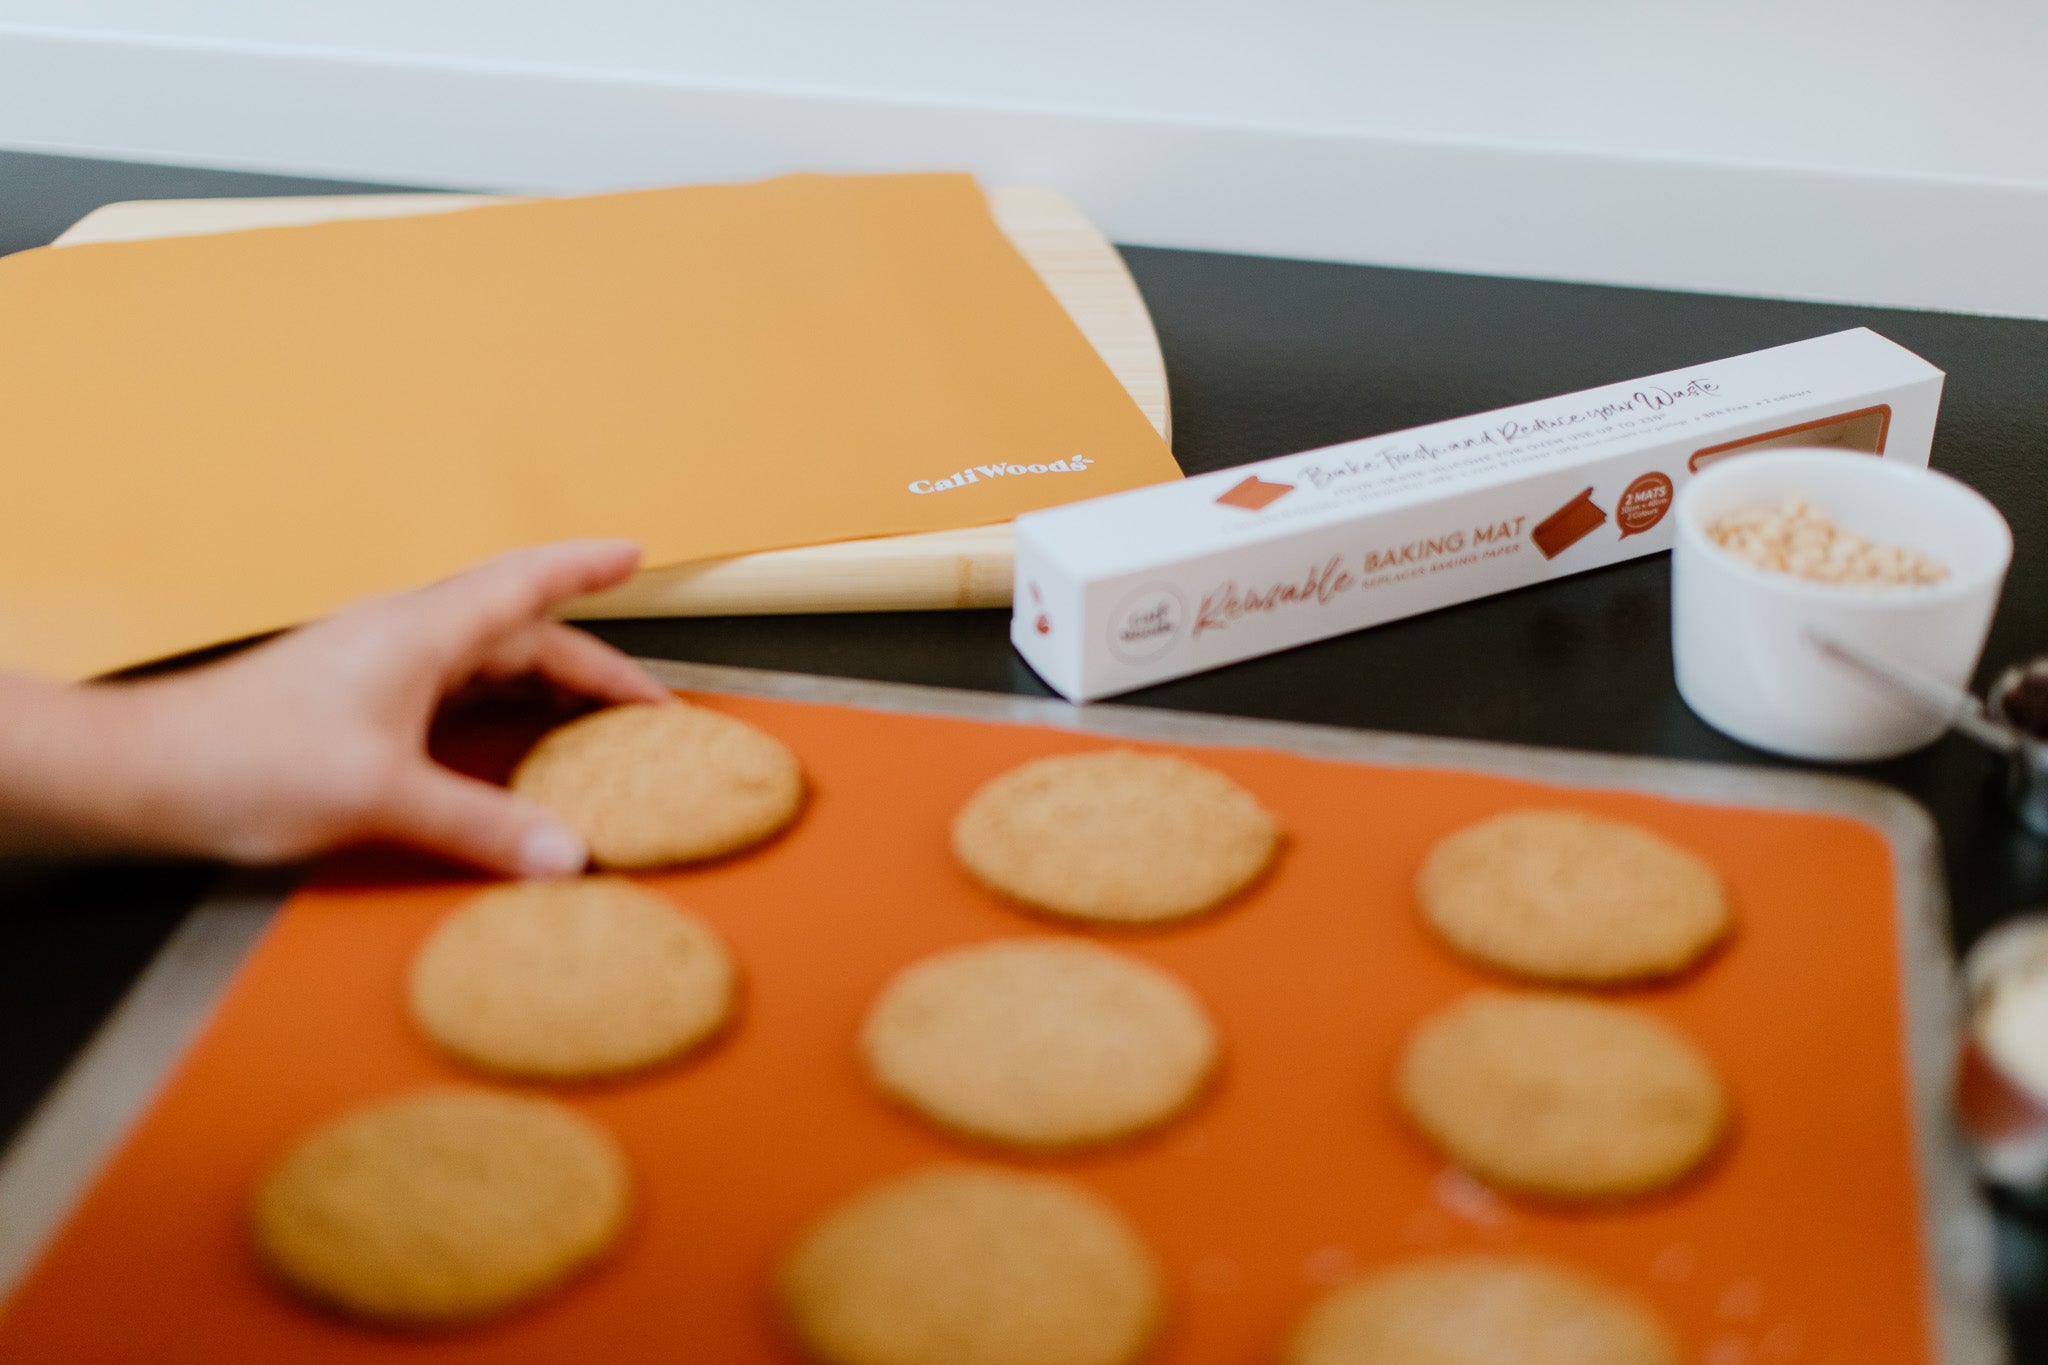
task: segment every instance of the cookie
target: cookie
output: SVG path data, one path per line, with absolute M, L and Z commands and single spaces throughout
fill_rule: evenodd
M 1526 977 L 1561 983 L 1608 984 L 1667 975 L 1686 969 L 1722 940 L 1731 924 L 1721 880 L 1706 862 L 1640 827 L 1566 810 L 1520 810 L 1490 818 L 1445 837 L 1428 853 L 1417 878 L 1417 896 L 1427 921 L 1458 952 L 1487 966 Z
M 983 1167 L 933 1166 L 869 1189 L 830 1213 L 806 1233 L 778 1272 L 777 1293 L 786 1322 L 811 1354 L 828 1365 L 1124 1365 L 1138 1358 L 1154 1335 L 1164 1310 L 1163 1280 L 1147 1248 L 1112 1205 L 1073 1181 Z
M 1473 993 L 1424 1023 L 1410 1040 L 1398 1067 L 1397 1096 L 1413 1122 L 1455 1161 L 1490 1184 L 1562 1199 L 1594 1199 L 1643 1193 L 1669 1184 L 1697 1166 L 1713 1150 L 1727 1123 L 1728 1107 L 1722 1085 L 1707 1060 L 1680 1033 L 1640 1009 L 1559 994 L 1486 990 Z
M 512 788 L 554 811 L 584 836 L 597 866 L 616 869 L 650 868 L 714 858 L 758 844 L 786 826 L 797 815 L 803 796 L 803 778 L 795 756 L 780 741 L 742 720 L 697 705 L 678 703 L 617 705 L 576 719 L 546 734 L 519 764 L 511 779 Z
M 1660 1317 L 1634 1296 L 1544 1259 L 1528 1256 L 1473 1255 L 1419 1259 L 1369 1276 L 1328 1296 L 1307 1313 L 1289 1346 L 1286 1365 L 1681 1365 L 1681 1350 Z
M 630 1204 L 630 1175 L 620 1150 L 602 1129 L 556 1102 L 467 1087 L 433 1087 L 346 1114 L 303 1138 L 267 1176 L 256 1195 L 255 1240 L 262 1258 L 279 1279 L 308 1299 L 352 1317 L 390 1326 L 427 1327 L 463 1324 L 503 1311 L 550 1288 L 606 1250 L 624 1228 Z
M 1096 1144 L 1131 1135 L 1165 1121 L 1190 1103 L 1217 1061 L 1216 1033 L 1192 991 L 1165 971 L 1104 947 L 1068 939 L 1019 939 L 987 943 L 931 956 L 902 971 L 886 988 L 867 1018 L 861 1041 L 869 1070 L 882 1088 L 943 1126 L 978 1138 L 1027 1149 L 1060 1149 Z
M 1092 921 L 1148 924 L 1209 910 L 1235 895 L 1262 874 L 1275 854 L 1280 835 L 1277 821 L 1249 792 L 1210 768 L 1170 755 L 1110 750 L 1036 760 L 1004 773 L 981 787 L 958 813 L 952 831 L 955 853 L 974 876 L 996 891 L 1039 911 Z
M 505 884 L 481 892 L 444 920 L 414 957 L 408 998 L 414 1023 L 436 1044 L 471 1065 L 512 1076 L 563 1079 L 601 1076 L 637 1069 L 673 1057 L 717 1032 L 733 1008 L 737 975 L 731 957 L 709 925 L 623 878 L 601 877 Z

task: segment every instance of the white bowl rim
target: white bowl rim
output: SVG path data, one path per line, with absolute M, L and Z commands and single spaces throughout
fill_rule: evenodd
M 1948 599 L 1967 596 L 2002 578 L 2009 568 L 2013 545 L 2010 526 L 1996 506 L 1977 489 L 1937 469 L 1885 460 L 1865 452 L 1852 452 L 1826 447 L 1786 447 L 1775 450 L 1753 452 L 1719 462 L 1691 478 L 1679 490 L 1671 511 L 1678 523 L 1677 536 L 1713 558 L 1718 567 L 1753 585 L 1818 602 L 1862 606 L 1938 604 Z M 1951 570 L 1947 578 L 1932 584 L 1835 584 L 1804 578 L 1787 572 L 1762 568 L 1713 543 L 1688 513 L 1697 489 L 1746 466 L 1755 470 L 1755 462 L 1806 463 L 1818 460 L 1836 468 L 1867 471 L 1848 475 L 1943 487 L 1982 508 L 1998 531 L 2001 549 L 1993 568 L 1968 578 Z

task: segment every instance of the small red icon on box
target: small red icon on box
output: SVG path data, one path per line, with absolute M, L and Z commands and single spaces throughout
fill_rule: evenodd
M 1264 480 L 1254 474 L 1245 478 L 1217 498 L 1216 503 L 1256 512 L 1265 508 L 1294 489 L 1294 485 Z
M 1034 626 L 1037 633 L 1042 636 L 1051 634 L 1052 625 L 1049 615 L 1041 610 L 1035 619 Z M 1029 581 L 1027 585 L 1030 596 L 1034 604 L 1043 607 L 1043 599 L 1036 581 Z
M 1607 520 L 1606 512 L 1591 501 L 1593 488 L 1589 486 L 1535 527 L 1530 535 L 1546 559 L 1553 559 Z

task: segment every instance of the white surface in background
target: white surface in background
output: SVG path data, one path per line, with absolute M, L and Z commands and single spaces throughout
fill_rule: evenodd
M 1721 158 L 1840 169 L 2048 181 L 2048 97 L 2038 64 L 2048 48 L 2048 7 L 2029 0 L 1727 0 L 1712 6 L 1613 0 L 1260 0 L 1260 4 L 1193 0 L 1042 0 L 993 6 L 956 0 L 762 0 L 741 4 L 656 0 L 382 0 L 280 5 L 270 0 L 0 0 L 0 21 L 92 32 L 633 74 L 699 85 L 1337 132 L 1405 133 L 1658 156 Z
M 0 0 L 0 144 L 504 189 L 566 190 L 816 169 L 965 165 L 992 179 L 1056 185 L 1121 239 L 1487 271 L 2048 315 L 2048 84 L 2032 67 L 2048 47 L 2048 6 L 2029 0 L 1733 0 L 1708 8 L 1651 0 L 1268 0 L 1264 3 L 1051 0 L 996 6 L 957 0 L 766 0 L 717 6 L 685 0 L 361 0 L 338 6 L 265 0 Z

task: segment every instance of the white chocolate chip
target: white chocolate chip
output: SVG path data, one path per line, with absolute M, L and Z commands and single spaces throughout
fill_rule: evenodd
M 1799 498 L 1788 498 L 1776 507 L 1755 506 L 1730 513 L 1707 526 L 1707 535 L 1716 545 L 1761 568 L 1822 582 L 1873 585 L 1937 583 L 1949 575 L 1945 565 L 1908 546 L 1874 544 L 1858 534 L 1843 530 Z

